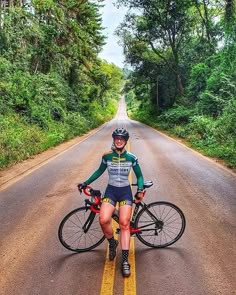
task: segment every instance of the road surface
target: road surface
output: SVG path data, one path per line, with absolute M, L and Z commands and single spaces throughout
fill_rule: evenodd
M 119 251 L 116 261 L 114 276 L 110 272 L 105 276 L 114 283 L 114 294 L 165 295 L 214 295 L 218 294 L 229 295 L 235 294 L 236 286 L 235 280 L 236 250 L 235 217 L 236 177 L 234 173 L 151 128 L 127 118 L 123 102 L 115 119 L 90 133 L 17 165 L 0 173 L 0 283 L 0 294 L 9 295 L 51 295 L 100 294 L 104 275 L 104 267 L 106 259 L 106 243 L 101 244 L 96 250 L 80 254 L 75 254 L 63 248 L 57 237 L 58 225 L 65 214 L 75 208 L 83 205 L 83 198 L 77 193 L 76 184 L 86 179 L 100 164 L 102 154 L 111 148 L 111 134 L 114 128 L 121 126 L 126 127 L 130 133 L 130 150 L 137 155 L 146 180 L 151 180 L 155 183 L 147 192 L 146 201 L 164 200 L 172 202 L 181 208 L 186 216 L 187 226 L 183 237 L 174 245 L 168 248 L 159 250 L 148 248 L 135 239 L 134 244 L 135 249 L 133 255 L 135 264 L 132 265 L 132 278 L 123 280 L 120 271 L 121 256 Z M 107 180 L 107 175 L 106 173 L 93 184 L 94 188 L 104 190 Z

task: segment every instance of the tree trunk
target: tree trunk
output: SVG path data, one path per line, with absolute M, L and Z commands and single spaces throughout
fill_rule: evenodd
M 178 90 L 178 94 L 181 96 L 185 95 L 184 94 L 184 89 L 181 77 L 179 70 L 179 61 L 178 54 L 176 48 L 172 47 L 172 50 L 174 58 L 175 63 L 174 67 L 175 69 L 176 81 Z
M 180 75 L 178 71 L 176 75 L 177 80 L 177 84 L 179 95 L 182 96 L 184 95 L 184 88 L 182 82 L 181 76 Z
M 206 35 L 206 37 L 208 41 L 209 47 L 212 53 L 215 53 L 215 48 L 212 42 L 212 34 L 210 26 L 210 21 L 209 17 L 208 8 L 207 4 L 205 0 L 203 2 L 203 13 L 202 13 L 201 9 L 200 4 L 199 2 L 195 0 L 195 5 L 199 14 L 201 19 L 202 19 L 202 23 L 205 29 Z M 204 13 L 204 15 L 202 14 Z
M 160 110 L 159 95 L 159 78 L 157 75 L 156 86 L 156 98 L 157 110 L 158 114 Z
M 8 7 L 8 2 L 3 0 L 0 0 L 0 29 L 2 29 L 4 24 L 4 20 L 6 8 L 7 5 Z

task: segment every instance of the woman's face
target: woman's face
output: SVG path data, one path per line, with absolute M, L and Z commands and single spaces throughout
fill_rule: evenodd
M 126 139 L 125 141 L 124 137 L 120 136 L 115 136 L 114 140 L 114 144 L 117 149 L 121 149 L 124 148 L 124 147 L 126 143 Z

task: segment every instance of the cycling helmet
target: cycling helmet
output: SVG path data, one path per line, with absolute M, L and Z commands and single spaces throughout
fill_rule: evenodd
M 129 133 L 126 129 L 122 128 L 118 128 L 114 130 L 112 134 L 113 139 L 117 136 L 119 136 L 124 137 L 124 138 L 127 142 L 129 138 Z

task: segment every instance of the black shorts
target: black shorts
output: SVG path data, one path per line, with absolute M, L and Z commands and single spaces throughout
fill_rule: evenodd
M 133 198 L 131 188 L 130 186 L 121 187 L 117 187 L 109 185 L 108 185 L 105 192 L 102 202 L 107 202 L 115 206 L 118 201 L 119 205 L 120 206 L 124 205 L 128 205 L 132 206 L 133 202 Z

